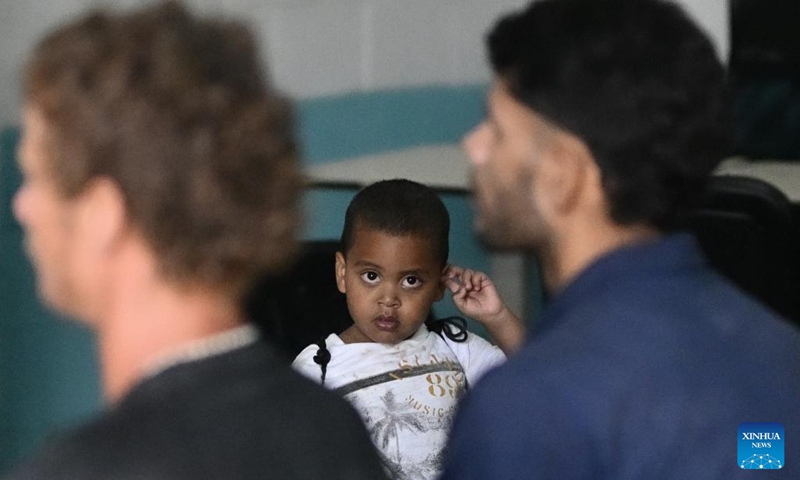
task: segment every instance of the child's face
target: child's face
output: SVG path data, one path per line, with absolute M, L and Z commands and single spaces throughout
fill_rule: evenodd
M 336 253 L 336 273 L 338 290 L 346 294 L 348 309 L 355 324 L 342 334 L 342 338 L 346 343 L 371 342 L 394 344 L 412 336 L 426 320 L 433 303 L 443 297 L 444 286 L 441 281 L 442 265 L 430 240 L 414 235 L 393 236 L 380 231 L 366 228 L 356 228 L 352 245 L 345 259 L 341 252 Z

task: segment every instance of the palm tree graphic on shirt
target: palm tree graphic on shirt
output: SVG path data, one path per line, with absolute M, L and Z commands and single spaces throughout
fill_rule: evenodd
M 384 396 L 380 397 L 385 406 L 385 416 L 374 424 L 374 430 L 379 441 L 383 451 L 386 452 L 390 441 L 394 438 L 396 449 L 396 461 L 401 462 L 401 452 L 399 442 L 399 433 L 403 428 L 411 432 L 418 431 L 426 431 L 425 427 L 419 419 L 416 411 L 405 403 L 399 403 L 395 401 L 394 393 L 390 390 Z

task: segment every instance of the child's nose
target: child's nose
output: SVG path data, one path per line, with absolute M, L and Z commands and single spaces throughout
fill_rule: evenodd
M 383 287 L 379 298 L 379 304 L 383 306 L 390 307 L 395 307 L 399 306 L 400 302 L 398 292 L 396 287 L 391 285 L 384 285 L 384 289 Z

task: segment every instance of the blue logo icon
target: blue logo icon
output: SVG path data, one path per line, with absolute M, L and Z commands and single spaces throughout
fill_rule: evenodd
M 765 470 L 770 469 L 782 469 L 784 465 L 784 426 L 779 423 L 741 423 L 738 429 L 738 464 L 741 469 Z

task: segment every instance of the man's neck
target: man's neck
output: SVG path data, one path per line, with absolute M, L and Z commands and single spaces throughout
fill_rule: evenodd
M 199 290 L 180 290 L 161 284 L 151 288 L 126 290 L 110 304 L 114 308 L 108 310 L 96 325 L 105 396 L 110 403 L 115 403 L 120 399 L 147 374 L 148 368 L 159 358 L 205 338 L 244 324 L 238 305 L 217 292 Z
M 545 286 L 551 294 L 556 294 L 568 285 L 584 270 L 600 258 L 613 251 L 625 246 L 634 244 L 659 237 L 661 233 L 654 228 L 643 226 L 622 226 L 614 224 L 593 225 L 583 229 L 575 229 L 563 235 L 548 247 L 544 248 L 540 255 Z

